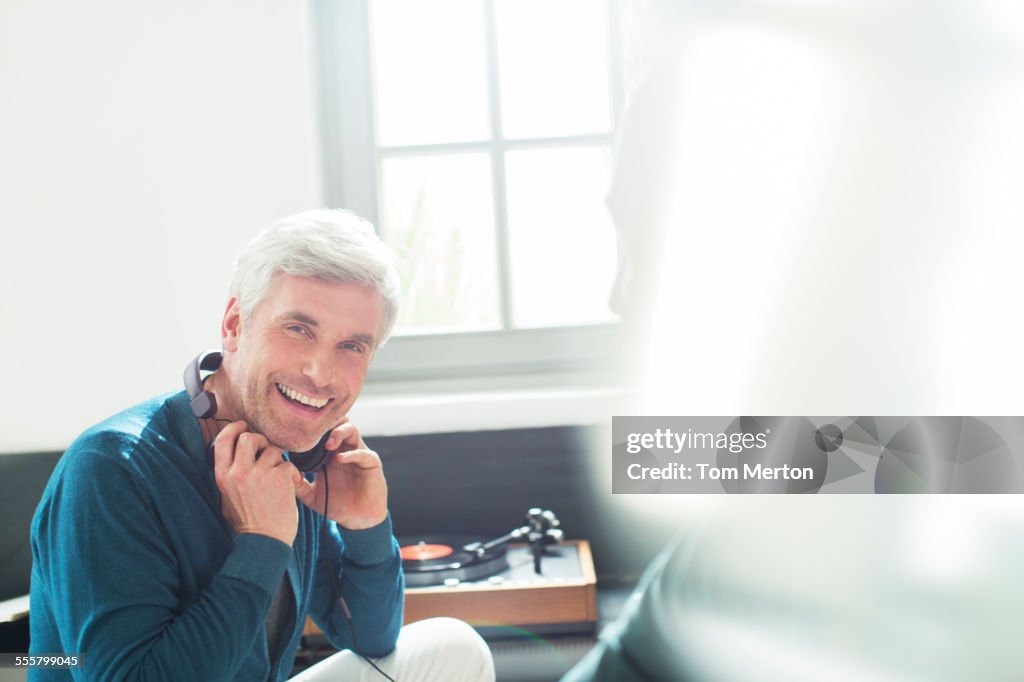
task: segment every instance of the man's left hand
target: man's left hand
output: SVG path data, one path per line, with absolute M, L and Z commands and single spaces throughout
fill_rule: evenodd
M 324 509 L 324 497 L 329 491 L 328 510 L 329 518 L 345 529 L 358 530 L 373 527 L 383 522 L 387 515 L 387 487 L 379 456 L 367 447 L 354 424 L 346 421 L 334 429 L 326 444 L 328 450 L 340 451 L 328 460 L 326 473 L 321 470 L 314 482 L 310 483 L 301 474 L 297 474 L 295 485 L 296 496 L 307 506 L 321 513 Z M 329 484 L 325 486 L 324 476 L 329 478 Z

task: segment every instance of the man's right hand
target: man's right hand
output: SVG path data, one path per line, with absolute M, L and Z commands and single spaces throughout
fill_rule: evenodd
M 262 534 L 292 545 L 297 532 L 298 515 L 295 497 L 295 481 L 299 471 L 282 457 L 283 450 L 271 445 L 263 435 L 246 431 L 247 425 L 240 421 L 230 424 L 220 431 L 214 442 L 214 470 L 216 483 L 221 493 L 223 515 L 236 532 Z

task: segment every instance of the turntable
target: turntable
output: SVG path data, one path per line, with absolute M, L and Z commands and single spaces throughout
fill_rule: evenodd
M 552 512 L 535 508 L 528 511 L 525 525 L 491 541 L 457 537 L 424 537 L 400 539 L 407 587 L 405 598 L 405 623 L 438 616 L 456 617 L 484 630 L 512 627 L 542 634 L 594 632 L 596 620 L 596 579 L 589 545 L 585 540 L 563 541 L 558 519 Z
M 597 618 L 596 599 L 596 578 L 589 544 L 584 540 L 563 541 L 560 523 L 553 512 L 535 508 L 528 511 L 525 523 L 493 541 L 461 536 L 420 536 L 399 538 L 406 582 L 404 623 L 443 616 L 458 618 L 486 633 L 499 634 L 506 629 L 525 630 L 538 635 L 594 632 Z M 308 620 L 304 634 L 318 634 L 316 626 Z

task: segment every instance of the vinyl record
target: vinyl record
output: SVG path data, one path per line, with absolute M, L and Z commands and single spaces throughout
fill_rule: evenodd
M 484 552 L 482 556 L 464 550 L 463 547 L 475 542 L 485 542 L 480 538 L 465 536 L 426 535 L 399 538 L 404 573 L 407 586 L 414 587 L 441 584 L 448 580 L 469 581 L 478 580 L 496 574 L 508 567 L 507 548 L 504 544 Z

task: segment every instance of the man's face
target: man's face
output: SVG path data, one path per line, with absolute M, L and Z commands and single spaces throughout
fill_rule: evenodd
M 337 425 L 347 413 L 360 392 L 377 344 L 384 301 L 375 289 L 359 285 L 328 282 L 314 278 L 277 275 L 266 297 L 246 322 L 241 319 L 238 299 L 230 301 L 221 327 L 225 353 L 224 368 L 230 383 L 231 418 L 246 420 L 249 430 L 264 434 L 275 445 L 296 452 L 311 449 L 325 432 Z

